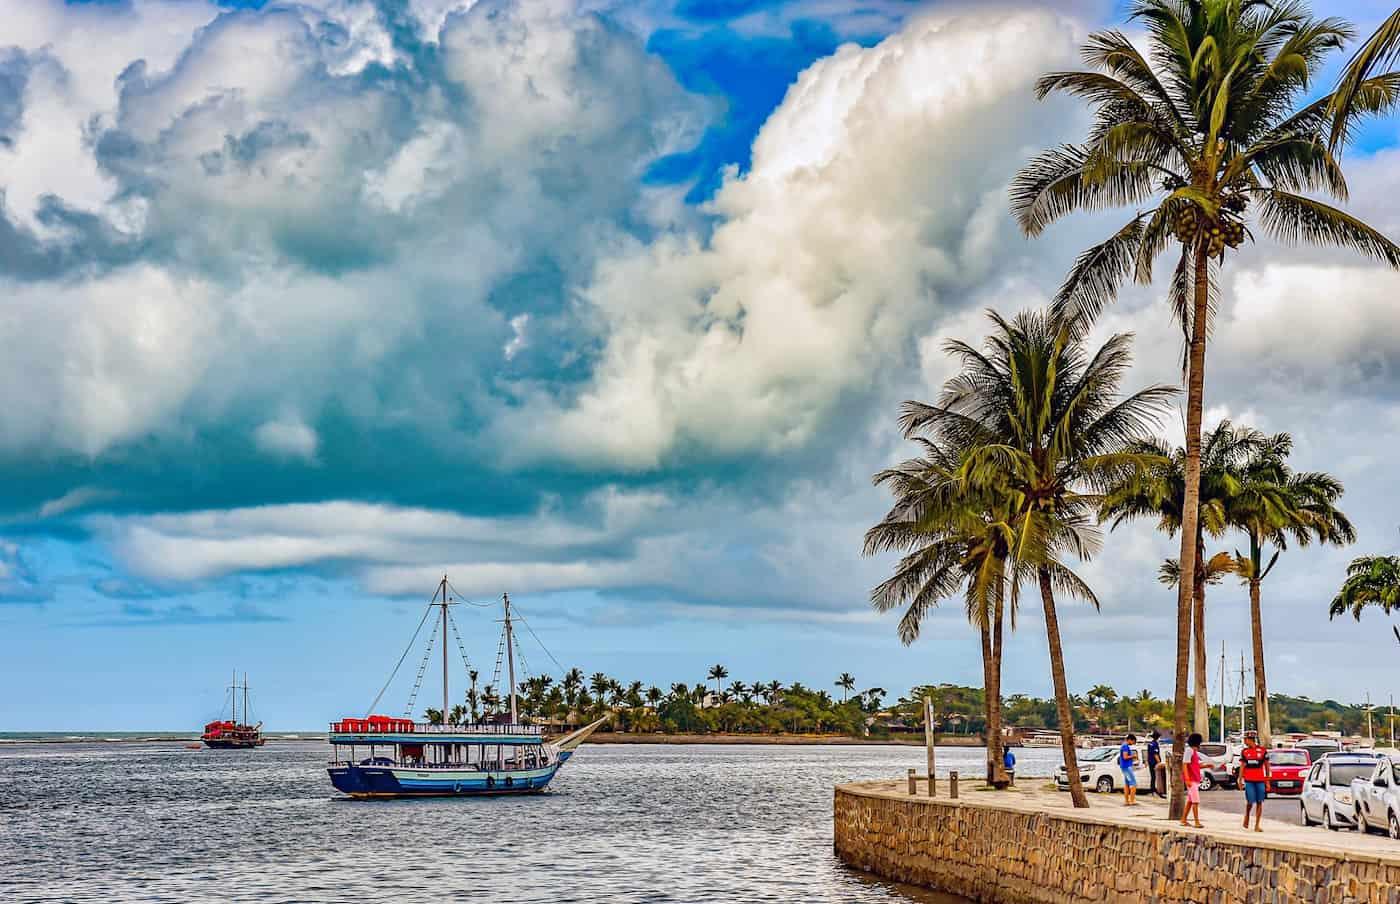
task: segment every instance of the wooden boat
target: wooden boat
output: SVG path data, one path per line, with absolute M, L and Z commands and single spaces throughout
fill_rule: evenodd
M 228 720 L 216 720 L 205 725 L 200 740 L 208 747 L 218 749 L 251 749 L 263 746 L 265 742 L 261 732 L 261 721 L 255 724 L 249 724 L 248 688 L 246 672 L 241 688 L 243 701 L 243 721 L 239 722 L 238 701 L 240 688 L 235 671 L 234 681 L 230 688 L 230 696 L 232 703 L 232 718 Z
M 503 646 L 510 690 L 508 710 L 481 721 L 464 724 L 446 724 L 449 708 L 447 648 L 449 584 L 445 576 L 431 606 L 442 607 L 443 722 L 423 722 L 377 715 L 331 722 L 328 739 L 335 753 L 327 771 L 334 788 L 355 798 L 378 798 L 507 795 L 541 793 L 579 747 L 607 718 L 600 719 L 560 738 L 546 742 L 541 727 L 522 723 L 518 716 L 514 662 L 515 649 L 509 596 L 504 596 Z

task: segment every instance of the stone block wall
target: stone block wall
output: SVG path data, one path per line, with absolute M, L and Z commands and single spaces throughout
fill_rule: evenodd
M 997 904 L 1059 904 L 1118 901 L 1267 904 L 1298 901 L 1319 904 L 1400 904 L 1400 858 L 1356 857 L 1267 842 L 1251 845 L 1156 827 L 1127 825 L 1085 814 L 1035 812 L 924 798 L 862 793 L 842 786 L 835 795 L 835 846 L 838 857 L 848 865 L 889 879 Z

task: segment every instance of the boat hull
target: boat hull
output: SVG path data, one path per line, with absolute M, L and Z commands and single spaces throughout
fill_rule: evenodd
M 484 772 L 472 770 L 446 770 L 391 766 L 336 765 L 327 769 L 335 789 L 356 798 L 444 797 L 495 796 L 541 793 L 563 764 L 556 763 L 546 768 L 531 770 Z
M 224 738 L 222 739 L 203 739 L 203 743 L 208 747 L 214 749 L 252 749 L 258 747 L 263 746 L 264 740 L 260 738 L 256 740 L 244 740 Z

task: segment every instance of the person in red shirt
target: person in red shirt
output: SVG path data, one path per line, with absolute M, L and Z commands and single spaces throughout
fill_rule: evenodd
M 1266 782 L 1269 776 L 1269 758 L 1267 749 L 1260 746 L 1257 731 L 1250 730 L 1245 732 L 1245 746 L 1240 755 L 1240 782 L 1245 791 L 1246 805 L 1243 826 L 1249 828 L 1251 809 L 1255 814 L 1254 829 L 1258 832 L 1262 831 L 1261 824 L 1263 807 L 1266 796 Z
M 1200 785 L 1203 773 L 1199 749 L 1204 737 L 1198 733 L 1192 733 L 1187 740 L 1188 750 L 1182 766 L 1183 781 L 1187 792 L 1187 804 L 1181 820 L 1181 826 L 1189 826 L 1188 818 L 1194 814 L 1194 827 L 1203 828 L 1200 818 L 1199 808 L 1200 802 Z

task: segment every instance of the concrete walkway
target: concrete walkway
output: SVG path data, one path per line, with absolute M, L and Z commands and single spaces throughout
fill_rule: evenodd
M 1303 827 L 1297 820 L 1283 821 L 1266 816 L 1262 823 L 1263 833 L 1242 828 L 1242 813 L 1228 813 L 1202 807 L 1203 829 L 1186 828 L 1168 817 L 1165 801 L 1141 794 L 1135 807 L 1124 807 L 1121 792 L 1111 795 L 1088 793 L 1090 809 L 1074 810 L 1068 793 L 1057 791 L 1048 779 L 1018 776 L 1016 787 L 1005 791 L 981 790 L 978 782 L 961 781 L 959 803 L 971 806 L 986 806 L 1030 812 L 1050 812 L 1079 819 L 1187 834 L 1205 834 L 1225 841 L 1308 853 L 1325 852 L 1400 864 L 1400 843 L 1382 835 L 1365 835 L 1347 830 L 1336 832 L 1319 827 Z M 863 782 L 842 786 L 863 795 L 909 799 L 906 778 L 897 781 Z M 938 800 L 946 802 L 949 788 L 947 779 L 939 778 L 937 788 Z M 927 797 L 927 787 L 924 778 L 918 780 L 918 798 Z

